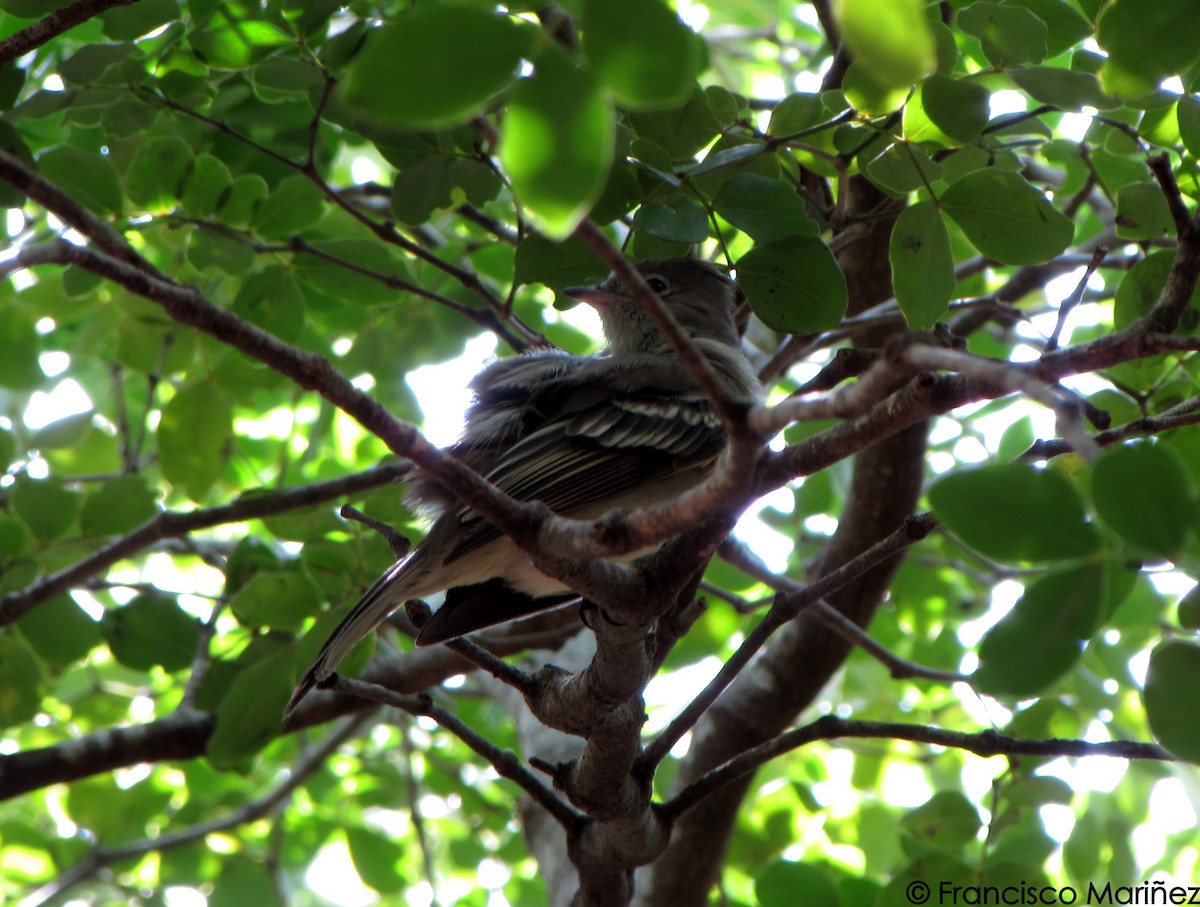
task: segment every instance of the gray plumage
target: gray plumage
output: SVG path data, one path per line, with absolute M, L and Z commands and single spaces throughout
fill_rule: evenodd
M 557 513 L 580 518 L 596 517 L 612 508 L 644 506 L 669 500 L 706 478 L 726 446 L 723 426 L 692 376 L 640 306 L 613 276 L 600 285 L 565 291 L 598 309 L 608 346 L 602 353 L 584 358 L 546 349 L 500 360 L 488 365 L 471 382 L 474 399 L 466 414 L 463 437 L 447 451 L 517 500 L 540 500 Z M 418 645 L 438 642 L 554 605 L 570 592 L 562 583 L 539 572 L 525 553 L 431 477 L 423 476 L 411 484 L 407 500 L 435 517 L 425 539 L 377 580 L 329 638 L 291 697 L 288 714 L 311 687 L 330 677 L 348 650 L 405 601 L 448 589 L 446 601 L 417 635 Z M 639 263 L 638 269 L 733 394 L 748 401 L 759 397 L 760 387 L 742 351 L 734 321 L 735 287 L 719 269 L 703 261 L 679 259 Z

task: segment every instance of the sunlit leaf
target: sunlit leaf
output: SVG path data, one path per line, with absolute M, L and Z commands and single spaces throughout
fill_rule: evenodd
M 609 103 L 590 74 L 572 64 L 562 52 L 549 47 L 537 60 L 534 74 L 520 82 L 509 104 L 499 153 L 519 201 L 539 220 L 545 233 L 558 239 L 571 232 L 602 192 L 613 157 L 613 116 Z
M 421 5 L 371 34 L 349 68 L 344 89 L 345 102 L 377 121 L 404 127 L 434 128 L 464 121 L 515 78 L 519 61 L 529 45 L 529 33 L 505 16 L 457 5 Z

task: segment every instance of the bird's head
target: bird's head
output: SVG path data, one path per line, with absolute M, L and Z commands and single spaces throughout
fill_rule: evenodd
M 694 339 L 710 339 L 738 348 L 738 334 L 735 324 L 736 286 L 722 270 L 707 261 L 680 258 L 664 260 L 647 260 L 635 265 L 649 287 L 659 296 L 687 334 Z M 611 350 L 616 353 L 652 352 L 664 349 L 665 341 L 643 308 L 615 274 L 598 285 L 566 288 L 565 294 L 587 303 L 597 310 Z

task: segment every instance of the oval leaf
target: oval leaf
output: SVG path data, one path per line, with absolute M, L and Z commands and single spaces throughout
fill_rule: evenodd
M 841 321 L 848 303 L 848 293 L 844 274 L 826 244 L 817 238 L 795 236 L 756 246 L 737 261 L 737 279 L 756 315 L 771 328 L 782 332 L 802 334 L 831 329 Z
M 1197 510 L 1196 489 L 1186 468 L 1175 451 L 1161 444 L 1138 443 L 1108 450 L 1095 465 L 1092 476 L 1092 493 L 1097 513 L 1110 528 L 1131 544 L 1155 556 L 1169 559 L 1177 554 L 1184 543 L 1195 520 Z
M 181 670 L 191 665 L 199 632 L 198 622 L 180 608 L 174 599 L 160 595 L 147 594 L 138 596 L 125 606 L 108 610 L 101 623 L 101 630 L 117 660 L 128 667 L 144 671 L 158 665 L 169 671 Z
M 1024 464 L 1002 464 L 957 472 L 939 479 L 929 490 L 929 499 L 938 518 L 968 545 L 988 557 L 1007 562 L 1056 560 L 1084 556 L 1097 549 L 1098 539 L 1095 528 L 1086 522 L 1083 506 L 1072 484 L 1057 472 Z
M 1046 23 L 1029 10 L 1018 6 L 978 1 L 960 12 L 957 21 L 963 31 L 978 38 L 989 61 L 998 68 L 1006 68 L 1025 63 L 1039 63 L 1045 58 L 1048 48 L 1048 31 Z
M 593 69 L 624 107 L 643 110 L 675 107 L 688 97 L 698 70 L 700 57 L 698 39 L 670 8 L 658 0 L 584 0 L 582 17 L 583 47 Z
M 613 155 L 614 120 L 611 105 L 591 74 L 576 67 L 560 50 L 550 47 L 539 57 L 534 74 L 520 83 L 509 103 L 499 153 L 519 200 L 551 238 L 562 238 L 572 231 L 604 189 Z
M 507 17 L 461 6 L 424 5 L 373 33 L 349 67 L 343 96 L 346 103 L 378 122 L 410 128 L 434 129 L 462 122 L 481 109 L 486 101 L 513 81 L 521 58 L 528 45 L 527 32 Z
M 780 181 L 752 173 L 738 173 L 728 177 L 712 202 L 721 217 L 759 242 L 766 242 L 792 235 L 816 236 L 819 232 L 817 224 L 808 215 L 803 201 L 794 189 Z
M 1157 647 L 1151 654 L 1143 695 L 1148 720 L 1151 730 L 1160 743 L 1178 757 L 1194 762 L 1200 762 L 1200 723 L 1195 719 L 1200 712 L 1200 646 L 1176 640 L 1167 642 Z
M 1049 261 L 1063 252 L 1073 239 L 1074 228 L 1071 220 L 1055 209 L 1047 199 L 1018 174 L 994 169 L 987 169 L 969 173 L 949 187 L 942 197 L 943 208 L 980 252 L 1004 264 L 1034 264 Z
M 232 433 L 232 414 L 230 406 L 224 395 L 212 386 L 196 384 L 181 391 L 163 408 L 157 432 L 159 454 L 163 475 L 172 483 L 181 486 L 193 500 L 201 500 L 223 471 L 226 452 Z
M 1096 630 L 1103 614 L 1106 588 L 1104 568 L 1090 564 L 1082 567 L 1050 573 L 1031 584 L 1010 612 L 985 635 L 979 647 L 980 666 L 974 676 L 980 690 L 990 695 L 1023 698 L 1035 695 L 1069 671 L 1077 663 L 1085 642 Z
M 141 475 L 132 474 L 118 477 L 105 483 L 89 495 L 83 506 L 81 517 L 81 527 L 84 532 L 99 536 L 111 535 L 129 531 L 157 514 L 155 495 Z
M 912 329 L 930 328 L 946 310 L 957 284 L 949 238 L 945 225 L 933 202 L 926 200 L 906 208 L 897 219 L 891 236 L 890 255 L 896 300 Z
M 879 86 L 886 88 L 910 86 L 933 71 L 936 65 L 936 49 L 926 13 L 924 0 L 843 0 L 840 9 L 840 20 L 844 38 L 855 60 L 860 62 Z

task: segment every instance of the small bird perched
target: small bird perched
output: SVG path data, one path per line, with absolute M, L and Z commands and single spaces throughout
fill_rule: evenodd
M 462 438 L 447 451 L 517 500 L 540 500 L 556 513 L 578 518 L 596 517 L 613 508 L 645 506 L 669 500 L 702 481 L 712 470 L 726 445 L 724 427 L 697 382 L 633 296 L 614 275 L 598 286 L 573 288 L 563 292 L 596 308 L 609 346 L 602 353 L 581 357 L 547 349 L 496 361 L 473 378 L 474 401 L 467 411 Z M 418 646 L 439 642 L 558 604 L 572 595 L 563 583 L 540 572 L 526 553 L 432 478 L 422 477 L 411 485 L 408 502 L 436 515 L 425 540 L 383 574 L 331 635 L 293 693 L 285 714 L 290 714 L 309 689 L 330 677 L 348 650 L 407 600 L 446 590 L 446 600 L 417 634 Z M 736 290 L 729 278 L 711 263 L 689 259 L 641 262 L 637 268 L 732 394 L 747 401 L 759 398 L 760 386 L 742 350 L 734 320 Z

